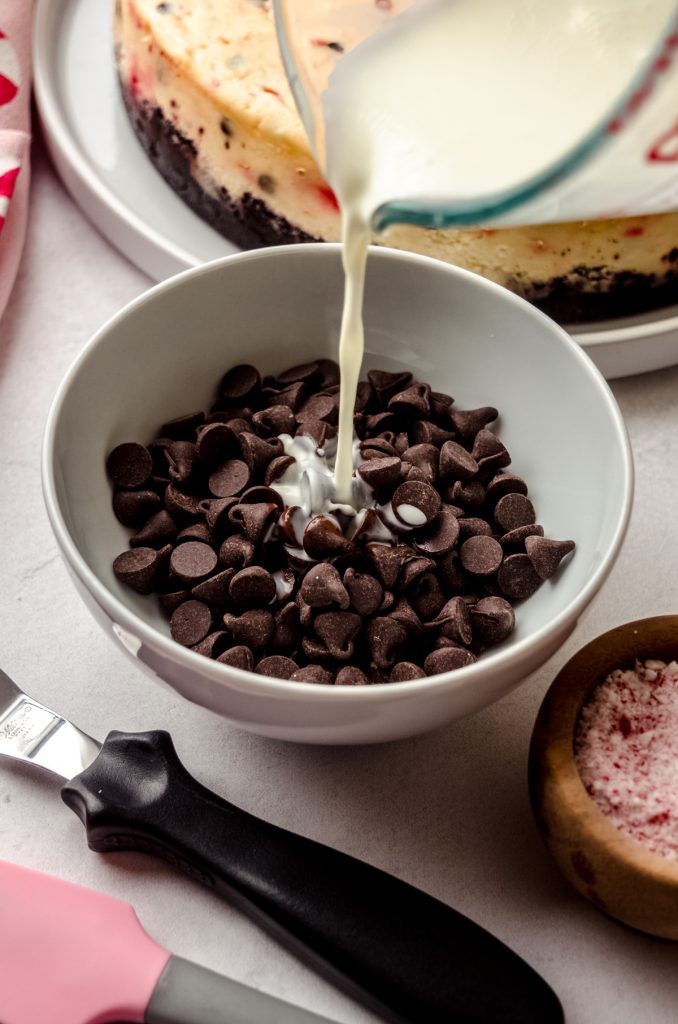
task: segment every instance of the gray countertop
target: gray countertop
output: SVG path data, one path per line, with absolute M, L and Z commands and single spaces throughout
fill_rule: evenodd
M 678 367 L 611 383 L 630 432 L 636 466 L 636 496 L 630 528 L 615 570 L 565 646 L 515 692 L 487 710 L 431 734 L 398 743 L 362 748 L 307 747 L 268 740 L 241 732 L 209 712 L 180 700 L 142 675 L 100 631 L 74 591 L 52 537 L 40 493 L 40 447 L 47 409 L 62 375 L 93 330 L 151 283 L 93 229 L 65 192 L 38 148 L 35 155 L 31 215 L 26 251 L 11 303 L 0 325 L 0 665 L 32 695 L 101 739 L 109 729 L 170 729 L 183 762 L 200 781 L 251 812 L 376 864 L 453 905 L 503 939 L 543 974 L 562 999 L 569 1024 L 662 1024 L 675 1019 L 678 1000 L 678 946 L 637 934 L 606 918 L 567 886 L 543 849 L 530 812 L 526 784 L 527 751 L 532 726 L 543 694 L 561 665 L 589 639 L 624 620 L 678 611 L 678 403 Z M 57 781 L 7 762 L 0 765 L 0 857 L 99 889 L 132 904 L 150 935 L 174 952 L 346 1024 L 366 1024 L 376 1019 L 308 970 L 240 914 L 162 864 L 138 854 L 97 855 L 87 850 L 82 825 L 59 799 Z

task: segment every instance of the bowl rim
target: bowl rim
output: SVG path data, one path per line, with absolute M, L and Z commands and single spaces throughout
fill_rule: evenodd
M 416 694 L 459 688 L 494 671 L 500 672 L 503 664 L 519 659 L 535 646 L 547 643 L 571 621 L 576 620 L 609 576 L 629 525 L 634 491 L 634 473 L 632 451 L 624 419 L 608 384 L 591 359 L 563 328 L 525 300 L 496 283 L 467 270 L 421 254 L 379 246 L 370 246 L 369 259 L 417 264 L 489 292 L 501 302 L 520 309 L 525 316 L 564 345 L 596 387 L 602 404 L 614 427 L 622 458 L 624 498 L 607 552 L 583 588 L 558 614 L 534 633 L 514 643 L 510 649 L 493 650 L 471 665 L 419 679 L 368 686 L 330 686 L 282 680 L 224 665 L 180 645 L 125 606 L 91 570 L 72 539 L 59 504 L 55 476 L 55 444 L 60 418 L 72 384 L 96 348 L 122 323 L 144 305 L 161 300 L 163 295 L 197 278 L 216 273 L 233 264 L 301 258 L 311 252 L 316 258 L 339 260 L 342 243 L 318 242 L 276 246 L 235 253 L 192 267 L 151 286 L 110 316 L 90 337 L 68 367 L 55 394 L 46 419 L 42 442 L 41 475 L 43 497 L 51 527 L 66 563 L 99 604 L 116 624 L 185 669 L 210 677 L 215 683 L 265 696 L 302 696 L 322 702 L 347 701 L 379 702 L 386 691 L 392 699 L 407 699 Z
M 568 800 L 576 803 L 577 821 L 583 832 L 592 837 L 598 847 L 603 846 L 619 864 L 655 882 L 678 886 L 678 863 L 648 848 L 625 834 L 611 822 L 587 791 L 576 764 L 574 752 L 574 738 L 581 710 L 597 685 L 614 669 L 626 664 L 632 656 L 626 649 L 616 656 L 601 659 L 599 670 L 592 674 L 588 663 L 589 657 L 617 641 L 627 641 L 647 627 L 660 629 L 673 627 L 676 635 L 676 652 L 678 660 L 678 615 L 666 614 L 627 621 L 598 635 L 578 650 L 561 668 L 548 688 L 539 710 L 530 741 L 530 790 L 548 780 L 556 793 L 567 793 Z M 635 649 L 637 654 L 643 651 L 640 641 Z

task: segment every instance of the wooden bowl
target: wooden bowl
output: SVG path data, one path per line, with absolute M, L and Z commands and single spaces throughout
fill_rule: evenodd
M 547 848 L 574 887 L 607 914 L 638 930 L 667 939 L 678 940 L 678 863 L 647 850 L 642 844 L 624 836 L 597 807 L 582 784 L 574 759 L 574 737 L 580 713 L 596 685 L 615 668 L 632 668 L 636 659 L 678 660 L 678 614 L 631 621 L 605 633 L 585 646 L 563 667 L 547 692 L 536 721 L 531 742 L 529 764 L 529 786 L 533 812 Z

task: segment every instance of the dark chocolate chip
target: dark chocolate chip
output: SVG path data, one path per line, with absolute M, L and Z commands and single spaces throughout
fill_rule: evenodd
M 292 384 L 280 391 L 276 391 L 267 389 L 265 393 L 267 400 L 271 406 L 281 405 L 289 408 L 294 414 L 300 408 L 307 394 L 307 388 L 303 382 L 298 382 Z
M 304 531 L 303 540 L 303 547 L 306 553 L 312 558 L 320 560 L 346 552 L 351 551 L 353 547 L 352 543 L 345 537 L 337 520 L 333 516 L 325 515 L 316 515 L 309 522 Z
M 400 586 L 404 590 L 410 587 L 423 575 L 435 569 L 435 562 L 431 559 L 427 557 L 413 555 L 405 560 L 400 578 Z
M 297 640 L 299 625 L 299 615 L 297 606 L 294 601 L 290 601 L 274 614 L 274 630 L 271 642 L 272 647 L 279 649 L 288 649 L 294 647 Z
M 514 629 L 515 621 L 515 613 L 509 602 L 498 596 L 483 597 L 469 609 L 470 618 L 475 636 L 484 644 L 495 645 L 507 638 Z
M 523 526 L 534 524 L 536 520 L 535 508 L 527 496 L 516 493 L 509 493 L 499 499 L 494 510 L 494 518 L 498 525 L 507 532 Z
M 309 569 L 302 582 L 299 593 L 304 602 L 311 608 L 321 608 L 336 605 L 343 610 L 348 609 L 351 602 L 348 591 L 344 585 L 336 568 L 332 564 L 322 563 Z
M 218 662 L 240 669 L 247 671 L 253 671 L 254 661 L 252 651 L 246 645 L 236 645 L 225 651 L 216 658 Z
M 446 441 L 454 439 L 454 432 L 442 428 L 430 420 L 417 420 L 412 426 L 409 431 L 412 442 L 415 446 L 422 443 L 434 445 L 438 450 Z
M 445 597 L 436 576 L 432 573 L 425 573 L 418 578 L 415 584 L 410 590 L 409 597 L 411 604 L 419 618 L 425 622 L 437 616 L 445 603 Z
M 389 486 L 395 484 L 399 479 L 401 463 L 400 457 L 374 457 L 362 463 L 358 468 L 358 472 L 368 485 L 375 489 Z
M 485 489 L 482 483 L 476 479 L 464 481 L 457 480 L 446 492 L 445 497 L 450 504 L 462 507 L 466 513 L 482 511 L 485 501 Z
M 452 671 L 473 663 L 477 660 L 473 654 L 462 647 L 450 646 L 445 646 L 435 650 L 428 654 L 424 662 L 425 673 L 429 676 L 445 672 Z
M 229 590 L 230 582 L 236 572 L 232 567 L 207 578 L 192 588 L 191 593 L 193 597 L 210 605 L 215 611 L 223 612 L 229 604 Z
M 389 682 L 404 682 L 418 679 L 425 678 L 426 674 L 421 667 L 411 662 L 403 661 L 394 665 L 389 677 Z
M 359 572 L 352 568 L 345 570 L 343 582 L 350 599 L 351 606 L 359 614 L 363 616 L 369 616 L 378 610 L 382 602 L 384 594 L 383 587 L 376 578 L 366 573 Z
M 116 491 L 113 496 L 112 503 L 114 513 L 119 522 L 128 527 L 137 527 L 148 520 L 151 516 L 161 508 L 161 499 L 155 491 L 148 489 L 134 491 L 121 489 Z
M 271 603 L 276 595 L 275 583 L 270 573 L 265 569 L 259 566 L 250 566 L 239 571 L 232 577 L 229 587 L 229 595 L 237 607 L 246 609 L 265 606 Z
M 520 550 L 525 550 L 525 542 L 528 537 L 536 536 L 543 537 L 544 533 L 543 527 L 539 524 L 533 523 L 513 529 L 499 537 L 500 542 L 505 551 L 511 553 Z
M 469 439 L 474 438 L 479 431 L 486 427 L 488 423 L 492 422 L 498 417 L 498 410 L 492 407 L 481 407 L 476 409 L 466 410 L 455 410 L 451 412 L 451 420 L 455 430 L 462 438 Z
M 273 458 L 278 457 L 283 453 L 281 442 L 276 438 L 266 440 L 248 430 L 239 435 L 239 441 L 242 459 L 252 475 L 258 475 L 261 479 L 266 468 Z
M 487 485 L 486 493 L 488 501 L 495 502 L 504 495 L 510 493 L 516 493 L 527 495 L 528 491 L 527 485 L 523 479 L 513 474 L 503 473 L 501 472 L 494 475 Z
M 113 563 L 113 570 L 115 575 L 119 580 L 139 593 L 148 594 L 153 590 L 160 565 L 158 552 L 150 547 L 139 547 L 123 552 L 117 556 Z
M 209 491 L 216 497 L 229 497 L 239 494 L 249 483 L 251 473 L 246 463 L 238 459 L 230 459 L 221 464 L 209 477 Z
M 177 546 L 172 553 L 170 560 L 170 567 L 174 577 L 193 586 L 211 574 L 216 567 L 218 561 L 217 554 L 212 547 L 207 544 L 197 541 L 189 541 Z
M 443 445 L 440 452 L 440 474 L 442 478 L 449 477 L 460 480 L 468 480 L 475 476 L 478 471 L 478 463 L 472 454 L 455 441 L 448 440 Z
M 212 626 L 212 612 L 208 605 L 200 601 L 192 599 L 181 604 L 173 613 L 170 620 L 170 631 L 173 639 L 182 645 L 193 647 L 206 637 Z
M 256 673 L 265 676 L 284 680 L 288 680 L 299 668 L 296 662 L 287 657 L 279 655 L 273 655 L 262 658 L 258 663 L 255 670 Z
M 331 655 L 339 660 L 346 660 L 353 655 L 353 641 L 362 626 L 362 618 L 353 612 L 345 611 L 339 612 L 323 612 L 316 616 L 314 623 L 314 628 L 319 638 L 323 641 Z
M 145 524 L 130 538 L 129 543 L 131 547 L 151 547 L 158 548 L 174 541 L 177 537 L 177 526 L 171 515 L 166 510 L 162 509 L 149 518 Z
M 310 664 L 294 672 L 290 678 L 290 681 L 297 682 L 315 683 L 325 685 L 332 685 L 334 682 L 334 676 L 329 670 L 318 664 Z
M 390 613 L 390 617 L 401 623 L 412 635 L 419 635 L 422 633 L 422 624 L 421 620 L 406 597 L 401 596 Z
M 392 497 L 391 504 L 396 517 L 407 526 L 413 529 L 420 527 L 432 521 L 440 510 L 441 504 L 440 494 L 429 484 L 421 481 L 414 481 L 408 480 L 397 488 Z
M 203 411 L 197 411 L 173 419 L 163 424 L 160 429 L 159 433 L 162 438 L 173 440 L 193 440 L 197 429 L 204 423 L 205 417 Z
M 232 634 L 237 644 L 242 644 L 253 650 L 260 650 L 266 648 L 273 636 L 274 626 L 273 616 L 270 611 L 258 608 L 249 610 L 238 616 L 228 613 L 223 616 L 223 620 L 226 627 Z
M 425 555 L 438 556 L 448 553 L 454 547 L 460 534 L 460 521 L 449 505 L 443 504 L 437 515 L 427 526 L 416 532 L 413 541 L 413 545 L 417 551 Z
M 536 572 L 541 580 L 549 579 L 557 570 L 562 559 L 576 547 L 572 540 L 558 541 L 534 535 L 525 539 L 525 549 Z
M 353 686 L 368 685 L 370 681 L 364 673 L 356 666 L 345 666 L 339 670 L 334 681 L 336 686 Z
M 118 487 L 129 488 L 139 487 L 146 482 L 151 475 L 153 468 L 153 460 L 149 451 L 145 446 L 136 442 L 126 442 L 115 447 L 109 455 L 106 464 L 108 473 L 113 481 Z
M 192 476 L 196 460 L 196 445 L 191 441 L 185 440 L 171 441 L 167 448 L 168 470 L 170 479 L 179 485 L 186 484 Z
M 283 500 L 277 491 L 273 488 L 266 485 L 256 485 L 243 492 L 239 500 L 241 504 L 271 503 L 276 505 L 279 513 L 283 512 L 285 506 Z
M 255 552 L 255 546 L 253 542 L 241 534 L 233 534 L 224 541 L 220 547 L 218 556 L 220 564 L 227 568 L 240 569 L 251 564 L 254 558 Z
M 322 449 L 328 441 L 337 436 L 337 428 L 323 420 L 315 418 L 307 417 L 301 424 L 296 432 L 296 436 L 308 436 L 313 440 L 317 448 Z
M 420 443 L 409 447 L 403 452 L 402 457 L 403 462 L 409 464 L 417 469 L 423 474 L 423 478 L 426 482 L 434 484 L 438 475 L 438 466 L 440 454 L 438 450 L 434 445 L 426 443 Z
M 235 445 L 233 432 L 225 423 L 213 422 L 202 427 L 197 435 L 196 454 L 202 465 L 209 469 L 213 469 L 224 463 L 234 452 Z
M 466 593 L 469 591 L 471 585 L 468 575 L 462 567 L 459 557 L 458 552 L 452 551 L 441 560 L 438 566 L 438 571 L 440 579 L 448 595 L 454 596 Z
M 233 528 L 229 518 L 229 511 L 239 502 L 236 497 L 223 498 L 205 499 L 200 503 L 200 508 L 204 515 L 206 524 L 210 532 L 211 539 L 217 543 Z
M 386 407 L 391 397 L 400 392 L 408 386 L 413 378 L 411 372 L 406 371 L 390 372 L 378 370 L 370 370 L 367 374 L 368 380 L 379 400 L 382 407 Z
M 460 544 L 469 538 L 475 536 L 493 536 L 493 531 L 491 525 L 484 519 L 479 517 L 463 516 L 458 518 Z
M 296 460 L 293 456 L 285 455 L 274 457 L 267 467 L 264 476 L 264 483 L 269 486 L 280 480 L 289 467 L 295 464 Z
M 441 635 L 466 646 L 470 644 L 473 638 L 469 608 L 465 600 L 459 596 L 455 596 L 446 602 L 444 606 L 438 613 L 435 619 L 425 625 L 427 629 L 437 629 Z
M 383 438 L 373 438 L 365 440 L 360 443 L 360 453 L 363 460 L 367 460 L 386 457 L 394 457 L 398 454 L 393 446 L 388 441 Z
M 260 502 L 252 504 L 239 504 L 230 509 L 229 516 L 231 522 L 241 527 L 249 540 L 256 544 L 265 539 L 267 532 L 278 516 L 278 506 L 271 502 Z
M 197 653 L 210 658 L 215 659 L 225 650 L 230 642 L 230 638 L 227 632 L 222 630 L 216 630 L 211 632 L 202 640 L 191 648 Z
M 497 540 L 490 536 L 477 534 L 464 541 L 460 549 L 460 560 L 465 570 L 475 576 L 487 576 L 497 571 L 502 564 L 503 550 Z
M 307 382 L 314 382 L 318 380 L 321 372 L 317 360 L 303 364 L 296 365 L 287 369 L 278 375 L 277 379 L 278 383 L 284 387 L 290 384 L 302 381 Z
M 338 395 L 316 394 L 309 397 L 306 401 L 300 408 L 296 414 L 296 419 L 299 424 L 303 423 L 308 420 L 317 421 L 315 420 L 325 421 L 330 424 L 336 424 L 338 419 Z
M 238 401 L 242 401 L 260 388 L 261 384 L 260 374 L 255 367 L 245 364 L 241 364 L 229 369 L 222 379 L 219 388 L 220 394 L 226 399 Z
M 403 623 L 389 616 L 376 617 L 369 622 L 366 629 L 366 638 L 373 663 L 381 671 L 390 671 L 396 661 L 400 660 L 400 653 L 409 636 L 409 631 Z
M 398 413 L 399 415 L 414 416 L 418 418 L 430 418 L 430 388 L 428 384 L 414 382 L 390 398 L 387 407 L 390 411 Z
M 500 469 L 510 464 L 510 456 L 504 445 L 492 431 L 482 428 L 476 435 L 473 443 L 472 454 L 478 464 L 479 468 L 485 468 Z
M 206 522 L 199 521 L 188 525 L 177 534 L 176 539 L 177 544 L 189 541 L 197 541 L 209 544 L 211 543 L 211 532 Z
M 505 558 L 497 574 L 497 582 L 502 592 L 508 597 L 516 600 L 528 598 L 541 586 L 542 580 L 535 570 L 528 555 L 517 553 Z
M 252 417 L 252 422 L 258 435 L 264 438 L 275 437 L 285 434 L 292 435 L 295 428 L 295 419 L 291 409 L 282 405 L 268 408 L 255 412 Z
M 392 546 L 381 543 L 368 543 L 365 550 L 372 563 L 381 583 L 387 589 L 392 588 L 398 579 L 403 563 L 414 554 L 413 550 L 405 545 Z
M 191 597 L 191 591 L 185 589 L 162 594 L 159 597 L 160 606 L 167 617 L 170 617 L 176 608 Z

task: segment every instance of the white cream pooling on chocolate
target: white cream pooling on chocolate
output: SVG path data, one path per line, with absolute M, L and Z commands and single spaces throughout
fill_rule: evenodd
M 523 184 L 560 161 L 603 122 L 654 49 L 675 7 L 673 0 L 639 0 L 621 5 L 618 0 L 563 0 L 554 5 L 537 0 L 424 0 L 358 45 L 339 61 L 322 96 L 324 152 L 327 176 L 341 206 L 345 290 L 339 351 L 341 390 L 336 485 L 338 500 L 349 501 L 352 469 L 353 406 L 363 354 L 362 302 L 370 221 L 378 209 L 392 200 L 455 201 L 477 206 Z

